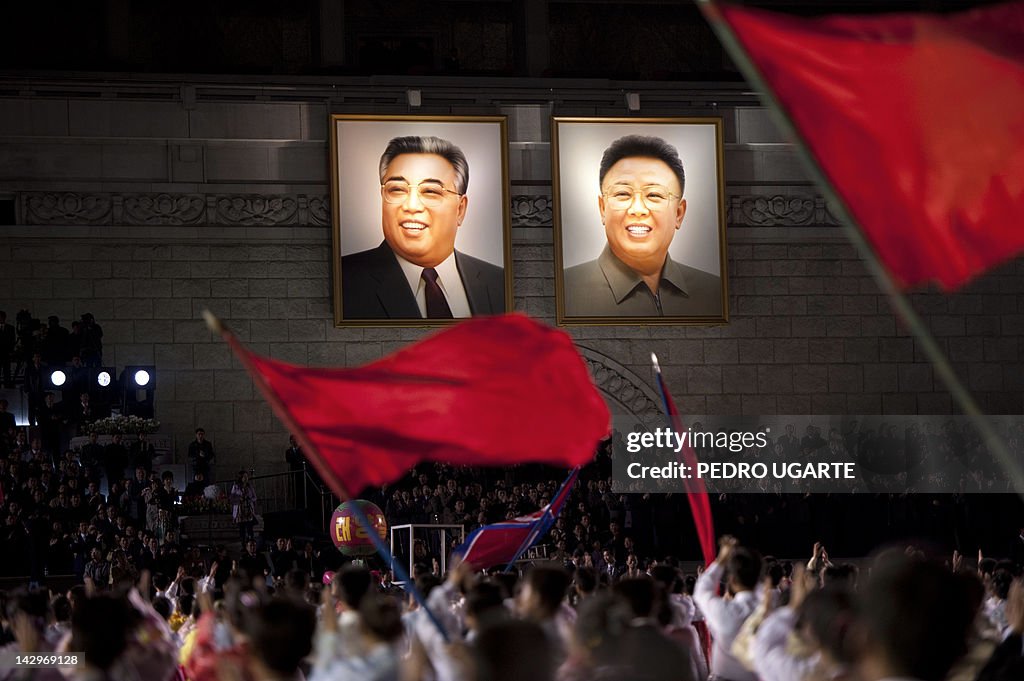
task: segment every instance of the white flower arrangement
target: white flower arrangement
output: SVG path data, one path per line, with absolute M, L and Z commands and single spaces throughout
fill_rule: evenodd
M 124 433 L 128 434 L 145 433 L 149 434 L 154 433 L 158 430 L 161 424 L 154 419 L 144 418 L 136 416 L 115 415 L 106 418 L 100 419 L 88 426 L 88 430 L 101 434 Z

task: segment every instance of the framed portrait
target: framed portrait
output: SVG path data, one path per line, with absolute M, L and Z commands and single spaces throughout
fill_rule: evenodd
M 501 116 L 403 116 L 331 115 L 330 126 L 333 233 L 333 301 L 336 326 L 399 326 L 444 325 L 465 317 L 505 313 L 512 308 L 510 218 L 506 118 Z
M 557 323 L 561 325 L 630 324 L 722 324 L 728 321 L 722 129 L 721 118 L 558 118 L 552 118 L 552 159 Z

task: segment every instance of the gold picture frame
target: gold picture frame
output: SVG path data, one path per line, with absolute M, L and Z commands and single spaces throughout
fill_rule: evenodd
M 332 215 L 332 285 L 335 327 L 398 326 L 444 326 L 466 316 L 504 313 L 512 309 L 511 229 L 507 121 L 506 116 L 439 116 L 334 114 L 329 117 Z M 400 206 L 384 201 L 379 166 L 383 152 L 393 140 L 403 137 L 437 137 L 455 146 L 462 154 L 468 167 L 468 184 L 462 194 L 444 186 L 442 203 L 434 209 L 422 205 L 422 187 L 406 194 L 413 197 Z M 422 235 L 435 240 L 433 247 L 452 256 L 444 261 L 452 278 L 446 287 L 444 266 L 439 264 L 440 284 L 454 316 L 450 319 L 425 318 L 423 285 L 419 285 L 415 268 L 434 267 L 423 262 L 433 254 L 422 254 Z M 395 211 L 417 211 L 418 231 L 399 229 Z M 432 151 L 404 151 L 409 146 L 399 146 L 393 164 L 403 155 L 437 157 Z M 452 161 L 441 157 L 442 171 L 456 173 Z M 414 149 L 436 149 L 415 141 Z M 447 228 L 454 232 L 454 245 L 450 242 Z M 442 154 L 450 154 L 450 147 L 443 147 Z M 402 224 L 414 224 L 413 217 Z
M 722 118 L 713 117 L 643 118 L 599 118 L 553 117 L 551 122 L 556 304 L 556 320 L 559 325 L 713 325 L 729 323 Z M 649 212 L 637 184 L 658 181 L 675 188 L 679 175 L 667 164 L 673 152 L 683 164 L 685 179 L 681 198 L 672 193 L 657 209 Z M 615 208 L 600 179 L 601 160 L 607 150 L 610 159 L 651 159 L 660 171 L 646 163 L 639 174 L 632 173 L 631 166 L 612 163 L 604 180 L 614 180 L 619 170 L 626 172 L 620 192 L 619 204 L 629 207 Z M 629 136 L 653 137 L 668 144 L 651 147 L 650 141 L 623 139 Z M 657 281 L 657 296 L 645 281 Z M 640 270 L 652 262 L 663 263 L 657 267 Z M 633 232 L 624 226 L 632 220 Z

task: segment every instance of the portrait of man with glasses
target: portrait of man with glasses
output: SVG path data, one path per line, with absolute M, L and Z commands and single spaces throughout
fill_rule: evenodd
M 658 136 L 630 134 L 617 137 L 603 150 L 598 170 L 597 212 L 605 240 L 597 258 L 567 267 L 563 270 L 563 317 L 570 318 L 660 320 L 688 318 L 715 320 L 725 317 L 723 281 L 720 275 L 690 265 L 673 258 L 669 250 L 677 236 L 690 225 L 686 221 L 688 205 L 686 168 L 675 145 Z M 573 245 L 565 241 L 563 248 L 570 249 Z M 717 237 L 717 229 L 708 236 Z
M 379 159 L 380 216 L 383 239 L 376 248 L 345 255 L 341 258 L 342 309 L 345 319 L 408 319 L 441 320 L 505 312 L 506 305 L 504 268 L 456 250 L 456 239 L 467 215 L 470 172 L 466 154 L 451 141 L 435 136 L 408 135 L 391 138 Z

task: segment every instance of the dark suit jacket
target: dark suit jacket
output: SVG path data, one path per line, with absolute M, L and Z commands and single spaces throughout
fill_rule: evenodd
M 420 319 L 421 315 L 413 293 L 393 251 L 386 241 L 376 248 L 342 257 L 341 265 L 343 313 L 345 319 Z M 455 250 L 456 262 L 473 316 L 505 313 L 504 273 L 502 268 Z

